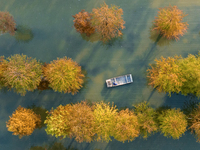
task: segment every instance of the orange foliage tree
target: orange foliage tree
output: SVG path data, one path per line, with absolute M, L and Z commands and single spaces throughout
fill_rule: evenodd
M 77 93 L 80 88 L 82 87 L 84 75 L 83 75 L 81 70 L 81 66 L 80 66 L 70 58 L 65 57 L 63 58 L 58 58 L 57 60 L 53 60 L 50 64 L 48 64 L 43 68 L 44 76 L 48 81 L 49 83 L 49 87 L 50 87 L 54 90 L 59 92 L 70 93 L 70 92 L 73 94 Z
M 75 29 L 78 30 L 76 31 L 82 33 L 80 34 L 84 33 L 88 36 L 89 36 L 95 32 L 95 28 L 91 26 L 91 21 L 90 23 L 91 18 L 91 14 L 87 12 L 84 11 L 86 10 L 80 10 L 82 11 L 77 14 L 72 16 L 76 19 L 73 20 Z
M 68 118 L 71 122 L 71 132 L 69 136 L 72 137 L 74 137 L 76 141 L 81 142 L 85 141 L 86 142 L 90 142 L 93 140 L 94 136 L 96 133 L 96 128 L 94 120 L 93 108 L 88 105 L 86 101 L 82 101 L 81 103 L 77 103 L 72 105 L 72 108 L 73 112 L 71 113 L 69 118 Z
M 94 8 L 92 11 L 92 21 L 91 19 L 92 25 L 97 31 L 98 32 L 99 32 L 101 36 L 101 40 L 104 42 L 110 40 L 115 37 L 119 37 L 122 36 L 121 28 L 122 29 L 126 28 L 123 26 L 125 23 L 126 22 L 122 19 L 123 11 L 120 7 L 120 10 L 119 7 L 114 5 L 111 6 L 111 8 L 108 8 L 108 6 L 104 1 L 104 4 L 99 8 Z
M 115 119 L 116 123 L 113 131 L 113 136 L 116 140 L 124 142 L 127 141 L 132 141 L 137 137 L 138 137 L 140 132 L 139 127 L 139 125 L 137 117 L 134 113 L 134 112 L 128 109 L 124 110 L 122 110 L 117 114 Z
M 31 135 L 35 128 L 39 127 L 41 122 L 41 118 L 40 115 L 35 114 L 33 110 L 24 108 L 20 106 L 19 106 L 15 112 L 12 115 L 6 125 L 6 127 L 9 129 L 7 130 L 13 132 L 13 135 L 19 135 L 19 139 L 20 138 L 26 135 Z
M 1 56 L 0 59 L 0 89 L 4 87 L 5 87 L 5 78 L 4 73 L 7 68 L 7 66 L 5 62 L 4 56 Z
M 158 16 L 156 17 L 155 18 L 154 22 L 155 28 L 154 26 L 153 30 L 157 30 L 160 31 L 161 34 L 168 39 L 174 39 L 178 40 L 180 35 L 183 36 L 184 33 L 186 32 L 188 24 L 186 23 L 188 22 L 182 22 L 182 19 L 188 15 L 183 14 L 183 12 L 176 7 L 178 6 L 168 6 L 170 7 L 159 8 Z
M 16 24 L 14 19 L 9 12 L 0 12 L 0 29 L 1 33 L 4 33 L 9 32 L 10 35 L 14 35 L 15 33 L 15 31 L 16 27 L 15 29 Z

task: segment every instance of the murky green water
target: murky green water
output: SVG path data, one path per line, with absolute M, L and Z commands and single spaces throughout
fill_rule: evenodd
M 53 107 L 55 108 L 60 104 L 65 104 L 79 101 L 87 99 L 93 101 L 103 100 L 113 102 L 119 107 L 130 106 L 134 103 L 146 100 L 150 102 L 151 106 L 156 107 L 164 105 L 169 105 L 173 107 L 182 107 L 183 101 L 190 98 L 179 95 L 172 95 L 171 99 L 165 93 L 159 93 L 146 85 L 146 77 L 145 73 L 149 63 L 152 63 L 155 58 L 173 56 L 176 54 L 186 57 L 188 53 L 197 54 L 200 46 L 200 22 L 199 18 L 200 10 L 200 1 L 196 0 L 126 0 L 122 1 L 118 0 L 105 1 L 108 5 L 113 4 L 120 6 L 124 11 L 125 28 L 123 32 L 123 39 L 112 42 L 106 45 L 102 45 L 94 36 L 89 39 L 81 36 L 73 27 L 73 15 L 84 9 L 91 12 L 93 7 L 99 7 L 103 0 L 20 0 L 1 0 L 0 11 L 9 11 L 14 17 L 20 30 L 16 37 L 12 37 L 8 34 L 0 35 L 0 55 L 7 57 L 13 54 L 24 54 L 40 60 L 44 62 L 49 62 L 59 57 L 67 56 L 78 62 L 87 73 L 88 81 L 84 88 L 77 95 L 63 94 L 50 91 L 36 92 L 28 92 L 26 96 L 22 97 L 10 91 L 0 94 L 1 107 L 0 112 L 0 150 L 29 150 L 32 146 L 53 146 L 54 142 L 59 142 L 58 147 L 53 149 L 62 149 L 62 144 L 66 149 L 70 146 L 82 150 L 166 150 L 196 150 L 200 148 L 200 144 L 196 143 L 196 139 L 188 132 L 178 140 L 168 139 L 159 134 L 154 135 L 145 140 L 138 138 L 134 141 L 129 143 L 122 143 L 115 140 L 109 143 L 93 142 L 89 144 L 85 143 L 80 144 L 70 139 L 59 140 L 53 137 L 46 135 L 44 128 L 35 130 L 32 135 L 21 139 L 7 131 L 6 124 L 13 111 L 20 105 L 24 107 L 32 106 L 33 102 L 36 106 L 40 106 L 49 110 Z M 163 39 L 156 42 L 159 36 L 154 33 L 150 33 L 152 22 L 157 13 L 159 7 L 169 6 L 169 4 L 176 5 L 188 15 L 184 20 L 188 22 L 189 26 L 188 32 L 178 41 L 169 42 Z M 110 89 L 106 89 L 105 80 L 109 78 L 130 73 L 133 75 L 134 80 L 133 84 Z M 31 150 L 41 150 L 40 147 L 36 147 Z

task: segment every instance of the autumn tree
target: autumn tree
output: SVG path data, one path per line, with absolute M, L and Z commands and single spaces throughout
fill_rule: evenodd
M 13 132 L 13 135 L 19 135 L 19 139 L 20 138 L 26 135 L 31 135 L 35 128 L 39 127 L 41 122 L 41 117 L 33 112 L 33 110 L 24 108 L 20 106 L 19 106 L 15 112 L 12 115 L 9 120 L 6 124 L 6 126 L 8 129 L 8 131 Z
M 5 88 L 5 81 L 4 72 L 5 72 L 7 68 L 7 64 L 5 63 L 6 61 L 4 58 L 4 56 L 0 56 L 0 88 L 1 90 L 4 86 Z
M 73 20 L 75 29 L 78 31 L 76 32 L 82 33 L 80 34 L 84 33 L 88 36 L 89 36 L 95 32 L 95 28 L 91 26 L 91 14 L 87 12 L 84 11 L 86 10 L 80 10 L 82 11 L 77 14 L 72 16 L 76 19 Z
M 96 103 L 94 107 L 94 117 L 95 125 L 97 128 L 97 132 L 96 130 L 97 136 L 97 141 L 101 140 L 104 141 L 108 142 L 112 139 L 109 137 L 113 136 L 113 134 L 116 123 L 115 119 L 117 114 L 118 114 L 116 107 L 117 106 L 113 106 L 115 105 L 110 106 L 110 103 L 99 102 L 101 103 Z
M 164 135 L 164 136 L 168 137 L 172 137 L 174 139 L 179 139 L 186 131 L 187 126 L 188 124 L 186 119 L 186 115 L 178 109 L 169 109 L 167 110 L 162 112 L 158 117 L 159 123 L 160 123 L 159 127 L 161 131 Z
M 160 34 L 161 34 L 168 39 L 174 39 L 178 40 L 180 35 L 183 36 L 183 35 L 186 31 L 188 26 L 187 22 L 182 22 L 182 20 L 186 15 L 182 11 L 177 8 L 177 6 L 168 6 L 170 7 L 159 8 L 158 15 L 159 16 L 155 17 L 154 23 L 155 27 L 152 29 L 160 32 Z
M 115 119 L 116 123 L 113 130 L 113 137 L 117 140 L 123 142 L 128 141 L 132 141 L 137 137 L 138 137 L 140 132 L 139 127 L 139 125 L 137 117 L 134 113 L 134 112 L 130 110 L 127 107 L 127 109 L 119 111 L 119 113 L 117 114 Z
M 172 92 L 173 93 L 177 93 L 181 92 L 184 95 L 192 94 L 198 97 L 200 97 L 200 73 L 199 75 L 200 69 L 200 57 L 199 59 L 200 54 L 196 55 L 197 56 L 189 54 L 187 58 L 183 58 L 180 56 L 169 57 L 167 58 L 161 57 L 161 59 L 155 59 L 156 63 L 155 65 L 150 64 L 151 68 L 147 70 L 147 76 L 148 84 L 155 88 L 160 92 L 168 92 L 170 97 Z
M 0 30 L 2 34 L 3 34 L 7 32 L 11 35 L 14 35 L 15 34 L 16 24 L 14 19 L 12 15 L 8 12 L 0 12 Z
M 55 135 L 57 137 L 61 137 L 65 138 L 66 136 L 70 138 L 75 138 L 76 141 L 81 142 L 90 142 L 93 140 L 94 136 L 96 133 L 95 131 L 96 129 L 94 121 L 94 117 L 92 107 L 89 106 L 86 101 L 82 101 L 81 103 L 72 104 L 68 104 L 64 106 L 61 105 L 54 110 L 50 111 L 48 116 L 45 122 L 47 124 L 47 128 L 46 130 L 47 134 Z
M 125 24 L 125 23 L 123 19 L 122 20 L 123 10 L 117 6 L 113 5 L 109 8 L 107 4 L 104 1 L 104 4 L 99 8 L 94 8 L 92 11 L 92 21 L 91 19 L 92 25 L 101 36 L 101 40 L 104 42 L 108 41 L 115 37 L 119 37 L 123 35 L 122 34 L 121 30 L 125 28 L 123 25 Z
M 181 76 L 178 78 L 183 78 L 184 80 L 184 82 L 181 88 L 181 93 L 186 96 L 186 95 L 190 94 L 189 93 L 194 95 L 198 97 L 200 97 L 200 64 L 200 53 L 197 55 L 195 55 L 189 54 L 188 57 L 179 60 L 179 67 L 181 71 Z
M 54 90 L 59 92 L 70 93 L 74 94 L 78 92 L 78 90 L 82 87 L 84 75 L 83 75 L 81 70 L 81 66 L 80 66 L 70 58 L 65 57 L 63 58 L 57 58 L 57 60 L 50 61 L 52 62 L 43 68 L 44 73 L 44 77 L 46 78 L 49 83 L 49 87 L 50 87 Z
M 89 142 L 93 141 L 94 137 L 94 136 L 96 133 L 96 128 L 94 120 L 94 116 L 93 109 L 86 101 L 82 101 L 81 103 L 77 103 L 72 105 L 73 112 L 71 113 L 69 118 L 71 122 L 71 132 L 69 136 L 72 138 L 73 137 L 74 137 L 76 141 L 81 142 Z
M 190 127 L 189 128 L 194 135 L 196 136 L 197 140 L 197 142 L 200 142 L 200 104 L 198 104 L 197 108 L 194 109 L 189 115 L 189 123 Z
M 69 137 L 69 135 L 71 131 L 71 128 L 68 117 L 69 119 L 70 114 L 72 111 L 72 105 L 68 104 L 64 106 L 61 105 L 57 107 L 57 108 L 53 110 L 53 107 L 52 109 L 48 114 L 44 123 L 47 124 L 47 128 L 45 129 L 46 133 L 56 137 L 63 137 L 61 138 Z
M 156 122 L 156 111 L 148 105 L 150 104 L 146 102 L 141 102 L 143 103 L 140 103 L 132 106 L 134 106 L 134 111 L 137 116 L 139 124 L 140 130 L 140 135 L 144 137 L 142 138 L 146 138 L 150 135 L 158 130 L 158 124 Z
M 42 71 L 42 67 L 41 63 L 37 61 L 37 60 L 22 54 L 22 55 L 17 54 L 7 58 L 3 63 L 6 67 L 7 66 L 5 71 L 3 71 L 3 74 L 5 85 L 6 86 L 10 88 L 13 88 L 16 92 L 22 94 L 20 95 L 25 95 L 27 91 L 32 91 L 37 88 L 41 80 Z
M 166 58 L 162 57 L 158 60 L 159 59 L 155 59 L 156 63 L 155 65 L 151 64 L 150 63 L 151 68 L 147 70 L 147 72 L 148 84 L 155 88 L 160 92 L 168 92 L 170 96 L 172 92 L 173 93 L 179 93 L 181 90 L 182 85 L 185 80 L 182 76 L 181 70 L 178 64 L 178 60 L 181 59 L 181 56 L 173 56 L 175 57 L 170 57 Z

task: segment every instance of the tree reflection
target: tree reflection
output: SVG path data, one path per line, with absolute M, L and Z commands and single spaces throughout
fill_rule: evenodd
M 31 146 L 30 150 L 79 150 L 75 148 L 74 148 L 70 146 L 69 146 L 66 148 L 64 147 L 62 143 L 56 142 L 54 143 L 52 144 L 54 145 L 51 145 L 47 146 L 49 145 L 39 146 Z

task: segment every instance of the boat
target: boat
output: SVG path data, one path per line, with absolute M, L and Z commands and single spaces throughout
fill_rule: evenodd
M 127 74 L 127 75 L 120 76 L 112 78 L 106 80 L 107 87 L 114 87 L 122 85 L 128 84 L 133 82 L 132 75 L 131 74 Z

